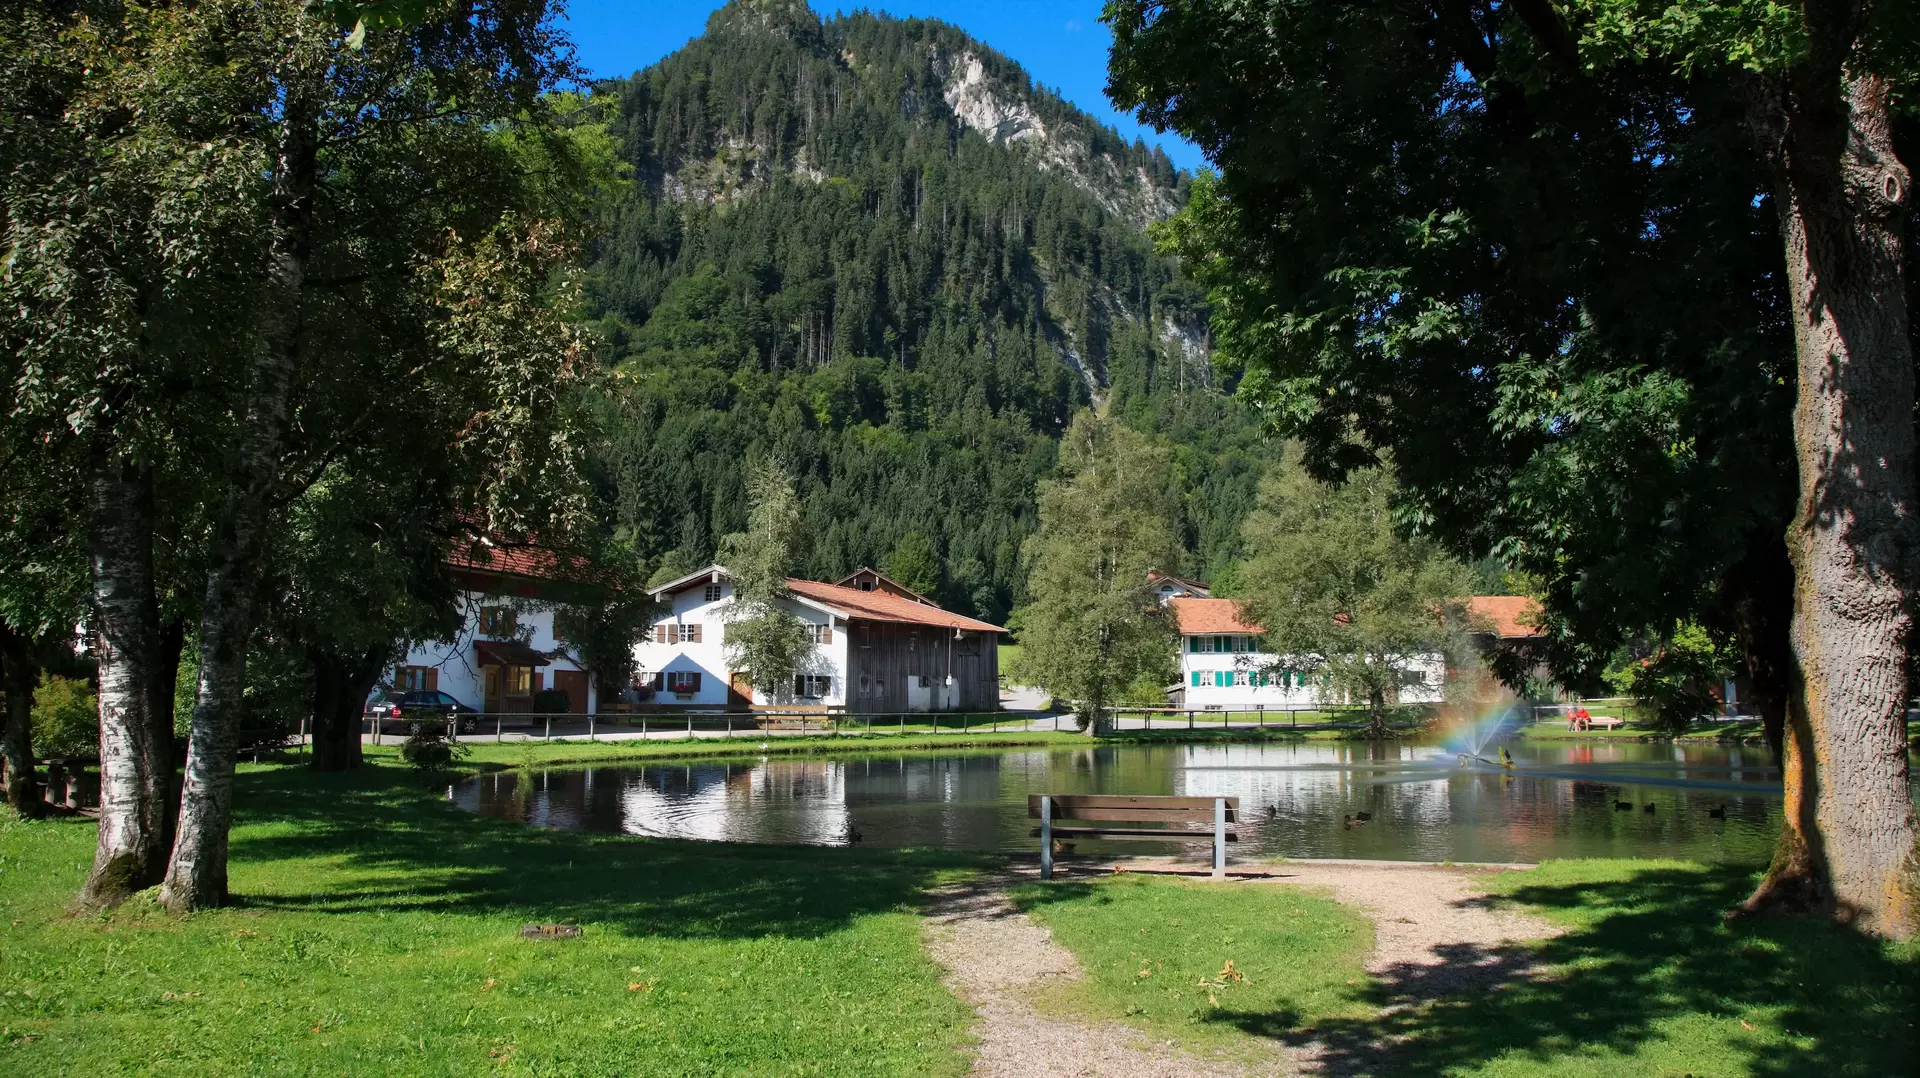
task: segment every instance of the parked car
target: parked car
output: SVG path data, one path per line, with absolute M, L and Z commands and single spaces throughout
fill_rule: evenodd
M 434 690 L 414 690 L 402 693 L 390 694 L 374 705 L 373 714 L 380 720 L 396 719 L 403 720 L 408 731 L 416 731 L 428 721 L 445 721 L 449 718 L 457 719 L 459 733 L 475 733 L 478 728 L 478 712 L 445 692 Z

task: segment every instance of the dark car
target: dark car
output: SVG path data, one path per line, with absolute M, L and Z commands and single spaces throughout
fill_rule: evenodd
M 435 690 L 415 690 L 402 693 L 390 694 L 375 707 L 374 714 L 381 719 L 404 719 L 408 730 L 417 730 L 428 721 L 445 721 L 449 718 L 457 718 L 459 733 L 475 733 L 478 727 L 478 712 L 459 701 L 447 693 Z

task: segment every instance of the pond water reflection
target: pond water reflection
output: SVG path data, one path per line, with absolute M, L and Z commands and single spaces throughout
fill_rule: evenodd
M 1515 770 L 1459 759 L 1448 747 L 1399 742 L 1102 747 L 673 763 L 493 774 L 469 781 L 452 791 L 460 807 L 538 826 L 722 841 L 843 844 L 857 836 L 867 845 L 1030 850 L 1027 794 L 1086 792 L 1238 796 L 1242 808 L 1240 855 L 1475 861 L 1534 861 L 1552 857 L 1671 857 L 1762 862 L 1770 855 L 1781 810 L 1778 773 L 1764 747 L 1596 742 L 1512 742 Z M 1080 852 L 1165 852 L 1149 843 L 1084 843 Z M 1372 821 L 1349 827 L 1343 820 L 1364 811 Z

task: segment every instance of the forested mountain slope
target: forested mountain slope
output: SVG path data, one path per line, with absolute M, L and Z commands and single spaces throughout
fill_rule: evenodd
M 1175 442 L 1194 573 L 1225 563 L 1268 450 L 1248 414 L 1211 383 L 1199 290 L 1153 250 L 1143 228 L 1181 205 L 1185 181 L 1160 152 L 1127 142 L 1032 81 L 1010 61 L 944 23 L 856 14 L 823 22 L 801 2 L 738 0 L 713 15 L 705 35 L 653 67 L 599 89 L 618 98 L 617 130 L 635 177 L 598 251 L 588 290 L 627 398 L 609 473 L 623 520 L 650 558 L 697 567 L 745 517 L 741 480 L 746 461 L 773 453 L 796 471 L 811 536 L 803 573 L 827 579 L 904 549 L 932 550 L 939 596 L 957 609 L 1000 620 L 1018 599 L 1020 542 L 1034 525 L 1034 483 L 1052 467 L 1057 439 L 1074 410 L 1094 400 Z

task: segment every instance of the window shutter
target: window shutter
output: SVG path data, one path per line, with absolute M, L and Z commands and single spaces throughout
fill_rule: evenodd
M 702 625 L 699 623 L 694 623 L 685 627 L 690 633 L 690 642 L 699 643 L 702 641 Z
M 822 627 L 821 634 L 821 643 L 825 644 L 829 644 L 833 642 L 833 636 L 831 623 L 828 623 Z
M 692 692 L 696 692 L 700 691 L 702 676 L 701 672 L 693 672 L 688 675 L 688 691 Z

